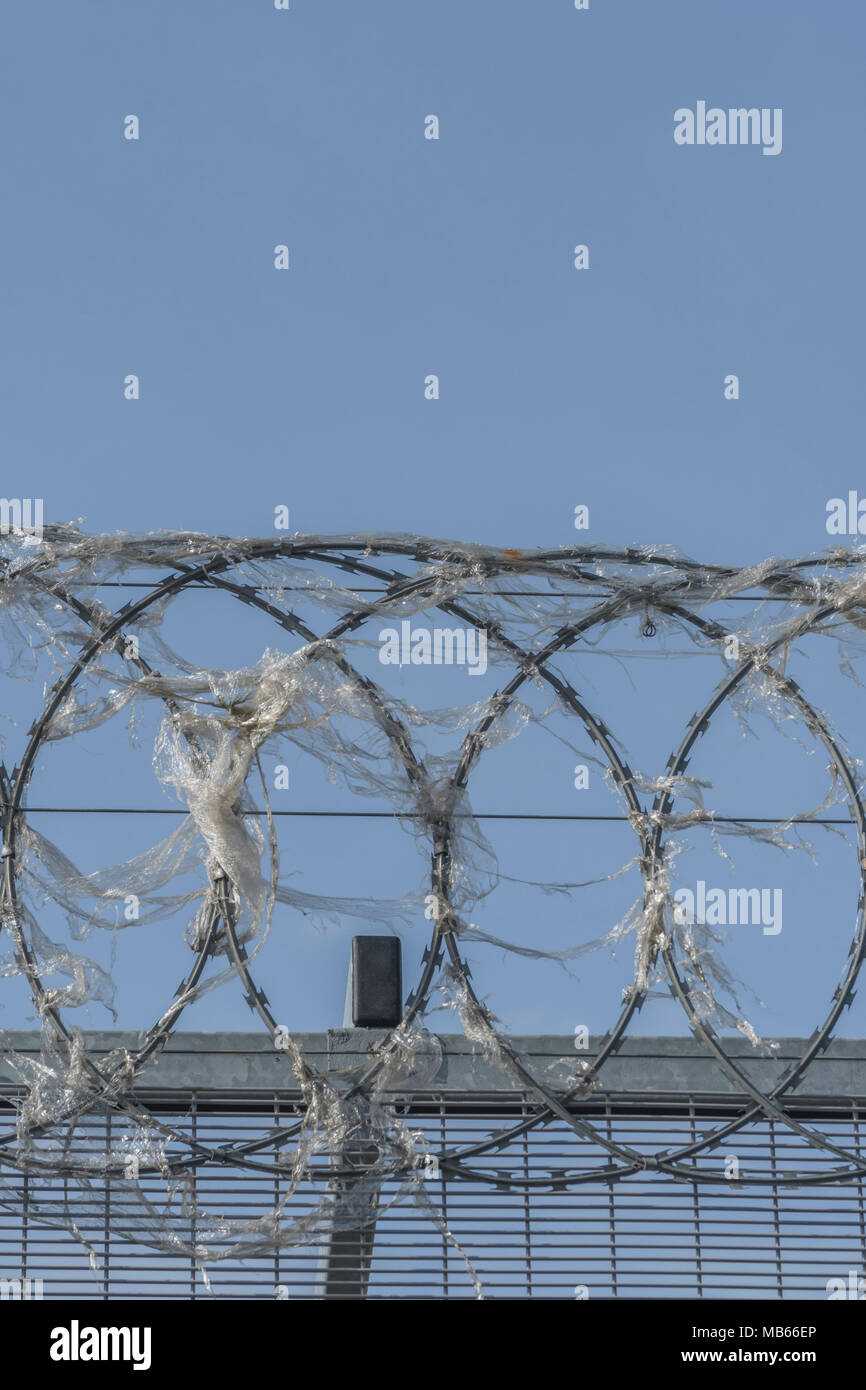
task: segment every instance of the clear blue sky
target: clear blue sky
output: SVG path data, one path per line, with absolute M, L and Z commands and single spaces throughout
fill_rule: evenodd
M 862 413 L 864 54 L 866 13 L 842 0 L 733 0 L 722 8 L 686 0 L 596 0 L 582 13 L 567 0 L 294 1 L 286 14 L 266 0 L 153 0 L 138 6 L 48 1 L 3 16 L 3 274 L 0 376 L 5 495 L 42 496 L 50 520 L 81 518 L 86 530 L 190 528 L 240 535 L 271 534 L 274 506 L 287 503 L 298 531 L 406 530 L 512 546 L 671 543 L 702 559 L 741 563 L 824 547 L 826 499 L 865 486 Z M 817 911 L 832 919 L 833 946 L 820 990 L 839 972 L 854 915 L 846 868 L 807 879 L 786 866 L 791 951 L 765 937 L 743 966 L 777 991 L 768 1032 L 810 1032 L 819 1012 L 808 1001 Z M 660 770 L 686 719 L 717 678 L 716 666 L 696 658 L 674 708 L 660 663 L 642 663 L 643 704 L 584 675 L 602 713 L 614 705 L 635 766 Z M 396 844 L 385 860 L 376 826 L 347 832 L 338 860 L 311 828 L 297 828 L 285 862 L 311 891 L 342 891 L 406 863 L 397 894 L 419 887 L 422 861 Z M 697 104 L 783 108 L 783 153 L 767 159 L 755 148 L 679 148 L 673 141 L 674 110 Z M 591 995 L 526 999 L 511 966 L 491 968 L 490 1002 L 517 1031 L 604 1029 L 616 1013 Z M 573 809 L 569 753 L 560 749 L 547 765 L 529 753 L 483 775 L 475 805 Z M 307 1028 L 340 1022 L 345 947 L 311 939 L 305 948 L 325 972 L 286 1021 Z M 42 826 L 88 869 L 124 854 L 126 830 L 53 824 Z M 558 878 L 571 851 L 533 829 L 495 840 L 506 871 L 530 874 L 547 853 Z M 808 785 L 770 752 L 763 773 L 741 753 L 768 802 Z M 113 804 L 127 786 L 114 751 L 94 756 L 93 804 Z M 136 966 L 119 966 L 134 999 L 159 993 L 149 945 Z M 225 652 L 217 619 L 188 620 L 176 635 Z M 247 1010 L 203 1002 L 199 1026 L 245 1026 Z M 329 789 L 296 771 L 295 804 L 337 805 Z M 491 930 L 516 936 L 528 921 L 517 889 Z M 577 878 L 603 853 L 618 863 L 623 843 L 581 841 Z M 671 1011 L 642 1016 L 648 1032 L 679 1027 Z M 849 690 L 838 697 L 853 742 L 858 707 Z M 554 903 L 551 933 L 561 945 L 573 927 Z M 590 506 L 590 531 L 575 536 L 574 504 Z M 590 246 L 590 270 L 572 268 L 575 244 Z M 273 269 L 276 244 L 290 246 L 291 270 Z M 141 400 L 123 399 L 126 374 L 140 376 Z M 740 376 L 740 400 L 724 400 L 723 377 Z M 140 117 L 140 140 L 122 138 L 126 115 Z M 440 399 L 424 400 L 424 378 L 439 375 Z M 426 115 L 439 116 L 440 140 L 424 140 Z M 27 722 L 6 746 L 14 762 Z

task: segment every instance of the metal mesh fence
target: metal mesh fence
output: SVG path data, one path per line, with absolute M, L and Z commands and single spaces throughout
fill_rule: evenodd
M 468 1256 L 489 1298 L 828 1298 L 828 1281 L 858 1277 L 866 1264 L 866 1233 L 862 1181 L 808 1184 L 810 1163 L 817 1172 L 822 1160 L 785 1127 L 765 1121 L 737 1140 L 741 1179 L 707 1183 L 708 1170 L 721 1171 L 723 1155 L 701 1158 L 702 1182 L 679 1181 L 650 1169 L 612 1183 L 580 1180 L 580 1170 L 598 1169 L 601 1155 L 587 1143 L 575 1156 L 572 1132 L 558 1120 L 527 1130 L 520 1143 L 475 1160 L 487 1170 L 487 1180 L 475 1182 L 440 1171 L 429 1179 L 431 1200 L 442 1213 L 455 1246 L 430 1221 L 427 1211 L 411 1197 L 388 1204 L 397 1191 L 382 1183 L 379 1218 L 362 1239 L 336 1233 L 330 1252 L 321 1239 L 244 1262 L 228 1256 L 209 1267 L 210 1290 L 187 1254 L 149 1248 L 124 1231 L 112 1204 L 120 1198 L 118 1176 L 95 1177 L 88 1191 L 52 1176 L 18 1175 L 0 1212 L 1 1296 L 40 1291 L 45 1298 L 170 1299 L 475 1298 L 461 1250 Z M 195 1244 L 203 1210 L 213 1222 L 254 1220 L 277 1208 L 286 1179 L 277 1143 L 258 1157 L 273 1160 L 273 1173 L 232 1171 L 205 1161 L 179 1185 L 153 1173 L 139 1178 L 149 1200 L 162 1212 L 174 1206 L 186 1244 Z M 191 1091 L 185 1094 L 144 1092 L 147 1103 L 204 1145 L 232 1144 L 297 1121 L 302 1103 L 287 1093 Z M 611 1136 L 647 1153 L 684 1144 L 708 1124 L 736 1115 L 739 1103 L 714 1097 L 642 1095 L 584 1103 L 579 1109 Z M 399 1117 L 423 1134 L 431 1149 L 486 1140 L 499 1123 L 505 1129 L 534 1111 L 529 1098 L 468 1094 L 462 1097 L 428 1095 L 398 1107 Z M 862 1102 L 822 1100 L 797 1104 L 797 1116 L 853 1150 L 862 1145 Z M 292 1196 L 292 1220 L 320 1206 L 323 1194 L 352 1179 L 352 1171 L 322 1152 Z M 78 1131 L 82 1154 L 117 1143 L 117 1115 L 89 1113 Z M 772 1181 L 790 1167 L 806 1180 L 797 1188 Z M 573 1180 L 565 1187 L 551 1186 L 567 1172 Z M 57 1229 L 43 1223 L 46 1213 L 56 1214 Z

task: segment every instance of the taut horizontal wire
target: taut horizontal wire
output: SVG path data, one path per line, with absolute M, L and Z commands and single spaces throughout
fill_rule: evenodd
M 452 819 L 467 818 L 481 820 L 628 822 L 630 818 L 625 814 L 483 812 L 473 813 L 457 813 Z M 725 816 L 708 814 L 694 818 L 692 823 L 781 824 L 852 825 L 857 823 L 850 818 L 822 818 L 807 816 L 781 817 Z M 190 813 L 183 808 L 77 807 L 25 807 L 21 810 L 27 814 L 146 814 L 185 816 Z M 336 810 L 272 810 L 272 817 L 310 817 L 400 819 L 411 816 L 411 812 L 346 811 Z M 266 817 L 268 813 L 263 810 L 243 811 L 244 816 Z
M 486 597 L 492 593 L 496 596 L 554 598 L 562 597 L 593 598 L 612 597 L 611 593 L 599 589 L 577 590 L 508 590 L 491 588 L 484 590 L 462 590 L 463 596 Z M 791 603 L 790 596 L 763 594 L 753 594 L 729 595 L 712 601 L 717 603 L 736 602 L 745 602 L 753 604 L 764 602 Z M 154 587 L 153 582 L 139 581 L 88 581 L 77 583 L 77 588 L 112 588 L 146 590 Z M 346 591 L 357 594 L 387 594 L 387 589 L 380 587 L 352 586 Z M 303 585 L 279 585 L 280 590 L 287 592 L 316 593 Z M 213 591 L 214 586 L 206 583 L 190 583 L 186 588 Z

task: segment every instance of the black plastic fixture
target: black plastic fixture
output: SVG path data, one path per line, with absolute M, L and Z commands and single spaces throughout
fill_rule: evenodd
M 399 1023 L 403 1015 L 402 994 L 402 956 L 400 939 L 394 936 L 360 936 L 352 939 L 351 976 L 351 1018 L 355 1027 L 392 1027 Z

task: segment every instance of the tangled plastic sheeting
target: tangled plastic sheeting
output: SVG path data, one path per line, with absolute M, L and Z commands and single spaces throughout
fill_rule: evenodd
M 5 536 L 0 544 L 0 619 L 9 672 L 20 676 L 48 661 L 54 676 L 17 767 L 3 774 L 2 925 L 10 948 L 0 964 L 4 976 L 24 975 L 43 1024 L 41 1058 L 9 1057 L 23 1086 L 16 1124 L 0 1135 L 0 1201 L 15 1207 L 20 1173 L 47 1173 L 88 1190 L 112 1180 L 111 1227 L 141 1242 L 209 1264 L 325 1240 L 335 1231 L 372 1227 L 386 1201 L 414 1200 L 459 1250 L 426 1182 L 431 1171 L 523 1188 L 615 1179 L 649 1168 L 694 1181 L 725 1181 L 695 1160 L 757 1119 L 772 1119 L 826 1152 L 829 1167 L 756 1181 L 835 1181 L 866 1173 L 866 1161 L 801 1122 L 784 1106 L 851 1000 L 866 941 L 863 893 L 851 949 L 825 1017 L 771 1089 L 759 1090 L 740 1061 L 727 1055 L 719 1026 L 763 1045 L 743 1013 L 709 927 L 675 913 L 669 877 L 679 831 L 696 825 L 788 846 L 793 820 L 770 826 L 715 823 L 702 782 L 686 774 L 693 747 L 721 706 L 762 707 L 780 722 L 793 716 L 827 750 L 831 789 L 822 805 L 847 804 L 854 825 L 862 885 L 866 835 L 859 768 L 836 731 L 785 671 L 792 645 L 811 632 L 834 639 L 849 674 L 866 627 L 866 553 L 842 551 L 737 569 L 699 564 L 665 548 L 616 551 L 584 546 L 529 552 L 395 535 L 301 536 L 243 540 L 182 533 L 92 536 L 64 525 L 35 537 Z M 579 721 L 636 837 L 642 896 L 603 937 L 557 953 L 485 933 L 468 919 L 473 907 L 498 882 L 497 860 L 470 808 L 468 779 L 485 750 L 519 735 L 531 717 L 520 692 L 546 689 L 551 707 Z M 274 1018 L 254 971 L 277 902 L 322 921 L 429 922 L 429 938 L 402 1022 L 358 1069 L 323 1076 Z M 86 877 L 27 820 L 27 792 L 41 748 L 134 712 L 146 700 L 162 709 L 153 769 L 189 810 L 178 829 L 144 854 Z M 305 1105 L 298 1122 L 215 1150 L 148 1110 L 135 1093 L 136 1080 L 202 993 L 236 979 L 286 1058 Z M 355 794 L 387 798 L 402 823 L 430 853 L 430 879 L 422 892 L 385 902 L 302 893 L 281 878 L 277 841 L 261 759 L 287 740 L 317 758 Z M 653 984 L 663 980 L 744 1102 L 736 1116 L 678 1149 L 650 1156 L 612 1138 L 569 1102 L 602 1088 L 604 1068 Z M 569 958 L 630 937 L 634 944 L 634 977 L 597 1055 L 555 1079 L 533 1075 L 475 991 L 462 949 L 466 942 L 488 943 L 523 957 Z M 646 634 L 674 629 L 723 658 L 722 679 L 685 730 L 661 777 L 631 770 L 620 743 L 553 663 L 560 652 L 595 641 L 631 614 Z M 111 975 L 40 927 L 38 903 L 51 900 L 81 932 L 118 923 L 112 908 L 129 893 L 142 904 L 135 928 L 185 909 L 193 965 L 162 1016 L 140 1035 L 139 1048 L 94 1059 L 67 1015 L 90 999 L 111 1003 Z M 490 662 L 507 673 L 492 696 L 430 713 L 405 702 L 352 664 L 352 642 L 371 619 L 395 624 L 436 609 L 484 637 Z M 457 1013 L 466 1036 L 532 1100 L 531 1114 L 487 1141 L 433 1153 L 399 1115 L 394 1096 L 433 1089 L 442 1049 L 424 1024 L 434 995 Z M 223 592 L 269 617 L 294 644 L 288 653 L 273 647 L 243 670 L 198 669 L 171 650 L 160 629 L 172 601 L 191 585 Z M 602 1163 L 557 1175 L 494 1171 L 482 1160 L 553 1116 L 604 1155 Z M 202 1162 L 266 1172 L 277 1177 L 280 1197 L 267 1215 L 248 1222 L 218 1218 L 198 1208 L 188 1177 Z M 354 1181 L 330 1187 L 300 1216 L 291 1201 L 322 1154 L 358 1163 Z M 128 1130 L 110 1151 L 80 1136 L 84 1116 L 109 1110 Z M 709 604 L 745 595 L 756 601 L 736 628 L 736 658 L 731 660 L 731 629 L 702 614 Z M 145 578 L 144 593 L 113 612 L 94 596 L 102 585 Z M 456 735 L 453 758 L 427 753 L 421 737 L 427 724 Z M 31 1203 L 30 1216 L 86 1238 L 69 1215 Z M 144 1174 L 163 1175 L 168 1196 L 158 1203 L 141 1183 Z M 200 890 L 171 891 L 174 881 L 198 869 Z

